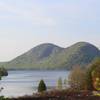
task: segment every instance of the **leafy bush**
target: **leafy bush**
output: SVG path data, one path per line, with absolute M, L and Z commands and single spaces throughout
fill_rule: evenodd
M 70 72 L 68 79 L 69 77 L 69 81 L 70 89 L 71 87 L 74 91 L 74 89 L 77 90 L 85 90 L 86 88 L 86 74 L 85 70 L 84 70 L 80 67 L 75 67 L 71 72 L 71 74 Z
M 86 79 L 87 77 L 87 86 L 88 90 L 92 90 L 97 89 L 95 90 L 100 90 L 100 83 L 99 85 L 100 81 L 100 58 L 96 58 L 91 64 L 88 69 L 87 72 Z
M 10 99 L 3 97 L 5 96 L 0 96 L 0 100 L 10 100 Z

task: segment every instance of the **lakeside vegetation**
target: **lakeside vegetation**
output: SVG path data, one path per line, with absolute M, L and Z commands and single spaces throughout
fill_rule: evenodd
M 7 70 L 2 66 L 0 69 L 0 80 L 1 80 L 3 76 L 7 76 L 8 74 Z M 0 96 L 0 100 L 8 100 L 10 99 L 3 97 L 5 96 Z M 0 87 L 0 93 L 3 89 L 3 87 Z
M 86 69 L 80 67 L 80 66 L 75 67 L 70 73 L 68 79 L 69 80 L 64 80 L 64 83 L 63 80 L 60 78 L 59 77 L 57 84 L 58 82 L 57 89 L 51 90 L 52 91 L 47 91 L 47 87 L 44 81 L 45 80 L 41 80 L 38 87 L 38 93 L 33 94 L 33 96 L 25 96 L 17 98 L 13 98 L 9 99 L 8 98 L 0 97 L 3 99 L 0 99 L 1 100 L 50 100 L 48 99 L 55 100 L 67 100 L 65 99 L 70 100 L 90 100 L 90 99 L 94 100 L 98 100 L 100 99 L 99 95 L 100 95 L 98 91 L 100 90 L 100 58 L 95 59 L 87 68 L 84 68 Z M 63 89 L 62 83 L 67 84 L 65 85 L 69 84 L 69 88 L 65 88 Z M 98 93 L 94 93 L 95 90 Z
M 0 76 L 8 76 L 8 74 L 7 70 L 3 67 L 1 67 L 0 70 Z
M 1 67 L 0 70 L 0 78 L 1 80 L 2 76 L 7 76 L 8 74 L 7 70 L 3 67 Z

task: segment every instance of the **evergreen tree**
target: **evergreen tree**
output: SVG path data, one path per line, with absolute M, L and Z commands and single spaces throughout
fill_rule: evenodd
M 46 85 L 43 80 L 40 80 L 40 82 L 38 88 L 38 92 L 42 92 L 47 90 L 47 89 Z
M 63 84 L 61 76 L 58 80 L 57 84 L 57 88 L 61 90 L 63 88 Z
M 64 79 L 64 85 L 68 84 L 67 83 L 67 79 Z
M 66 88 L 67 84 L 67 79 L 64 79 L 64 88 Z

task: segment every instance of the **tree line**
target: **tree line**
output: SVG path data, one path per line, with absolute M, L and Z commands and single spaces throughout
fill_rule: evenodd
M 68 80 L 65 79 L 63 83 L 62 77 L 61 79 L 60 77 L 57 82 L 57 89 L 62 90 L 62 89 L 67 87 L 68 88 L 73 91 L 89 90 L 91 91 L 94 90 L 100 90 L 100 58 L 97 58 L 86 68 L 87 67 L 83 68 L 79 66 L 74 67 L 71 71 L 68 77 Z M 45 84 L 44 80 L 41 80 L 38 87 L 38 92 L 45 91 L 47 90 L 46 84 Z M 70 87 L 65 86 L 67 85 Z M 64 83 L 64 88 L 63 86 Z

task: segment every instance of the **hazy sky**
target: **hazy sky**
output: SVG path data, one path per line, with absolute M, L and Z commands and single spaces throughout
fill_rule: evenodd
M 66 47 L 76 42 L 81 41 L 86 41 L 91 43 L 95 45 L 100 48 L 100 0 L 0 0 L 0 61 L 6 61 L 10 60 L 19 55 L 25 52 L 31 48 L 41 43 L 43 43 L 48 42 L 56 44 L 63 47 Z

